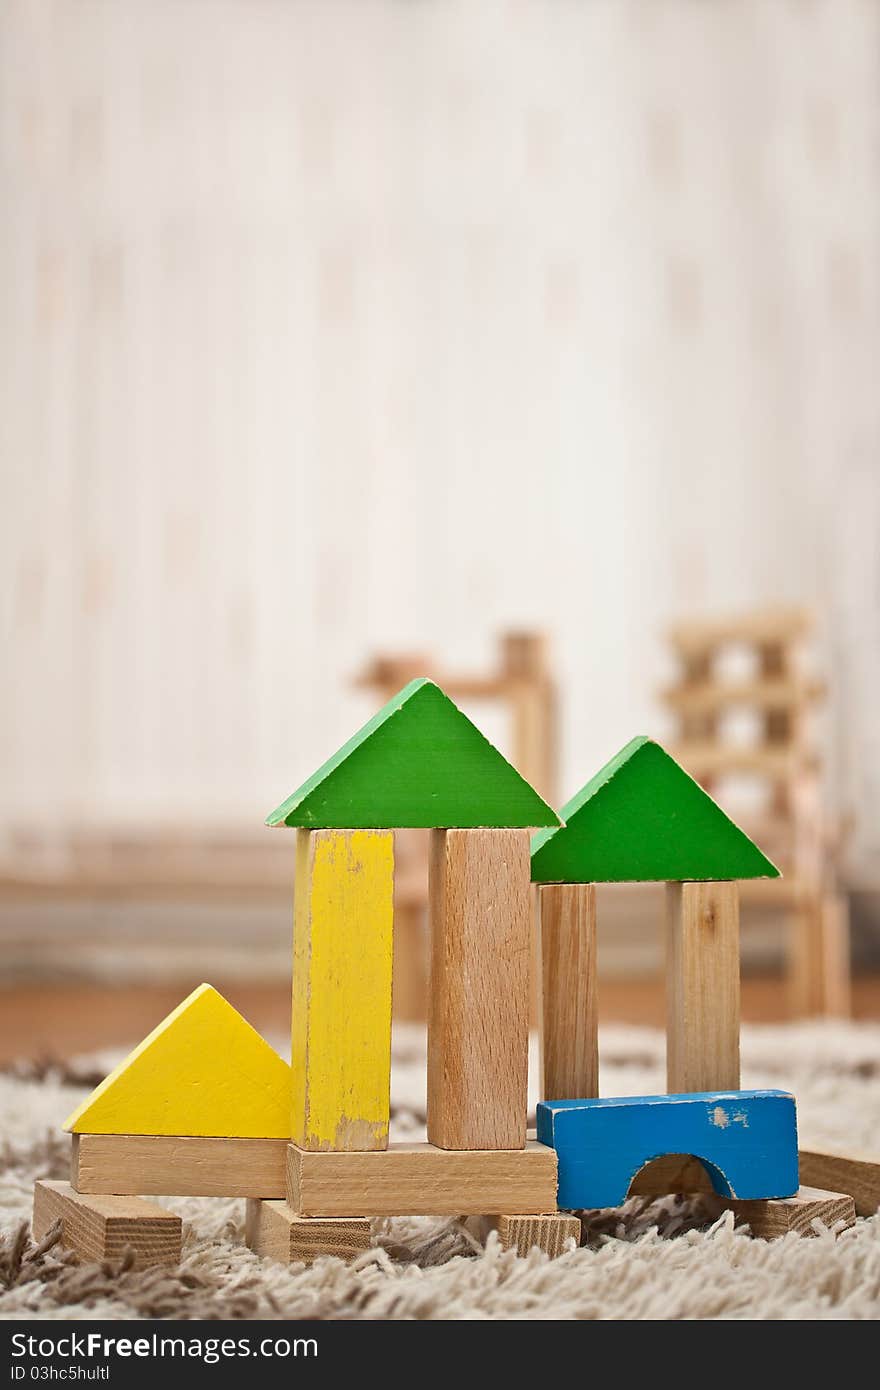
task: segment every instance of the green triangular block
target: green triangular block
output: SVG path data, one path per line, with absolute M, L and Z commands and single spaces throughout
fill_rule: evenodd
M 267 824 L 321 828 L 446 828 L 559 826 L 559 817 L 441 690 L 426 678 L 412 681 L 396 695 L 267 819 Z
M 532 839 L 532 879 L 536 882 L 573 882 L 731 880 L 779 876 L 779 870 L 674 759 L 654 741 L 640 737 L 633 739 L 562 808 L 563 828 L 542 830 Z

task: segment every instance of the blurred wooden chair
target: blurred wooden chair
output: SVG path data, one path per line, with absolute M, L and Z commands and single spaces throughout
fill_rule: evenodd
M 485 675 L 450 674 L 431 655 L 414 653 L 376 656 L 356 679 L 357 686 L 374 691 L 382 704 L 410 680 L 423 675 L 432 678 L 454 700 L 489 700 L 506 707 L 510 720 L 509 760 L 552 806 L 557 802 L 557 695 L 549 661 L 549 644 L 545 634 L 519 631 L 501 634 L 496 670 Z M 397 1019 L 423 1022 L 427 1016 L 428 970 L 426 837 L 418 831 L 398 831 L 396 839 L 394 966 L 394 1014 Z
M 806 673 L 803 656 L 816 627 L 815 614 L 804 608 L 767 608 L 728 619 L 679 622 L 668 633 L 680 668 L 680 679 L 662 695 L 678 722 L 678 740 L 671 749 L 682 765 L 734 815 L 782 869 L 781 880 L 756 880 L 741 884 L 742 903 L 781 907 L 790 919 L 787 972 L 791 1010 L 797 1016 L 850 1014 L 850 969 L 847 901 L 836 885 L 835 857 L 839 836 L 824 813 L 821 786 L 821 760 L 816 743 L 815 716 L 826 696 L 825 683 Z M 724 791 L 735 775 L 761 783 L 765 809 L 751 816 L 737 816 Z M 720 668 L 726 649 L 747 649 L 752 674 L 728 678 Z M 748 744 L 730 736 L 730 714 L 749 715 L 758 735 Z

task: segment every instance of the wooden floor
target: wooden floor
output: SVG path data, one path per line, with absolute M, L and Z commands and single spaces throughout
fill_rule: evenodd
M 180 1001 L 194 984 L 129 986 L 23 984 L 0 992 L 0 1066 L 21 1059 L 61 1059 L 103 1047 L 135 1045 Z M 664 1026 L 665 1004 L 662 981 L 647 979 L 603 981 L 600 996 L 601 1021 Z M 288 1033 L 290 1017 L 289 986 L 250 985 L 216 980 L 215 985 L 260 1032 L 281 1042 Z M 777 976 L 746 977 L 742 989 L 742 1013 L 745 1021 L 774 1022 L 786 1020 L 784 986 Z M 853 1017 L 880 1021 L 880 974 L 858 976 L 853 986 Z

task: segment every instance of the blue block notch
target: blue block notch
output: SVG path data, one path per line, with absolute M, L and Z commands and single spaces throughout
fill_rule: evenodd
M 633 1178 L 650 1160 L 670 1154 L 689 1154 L 703 1163 L 715 1191 L 728 1198 L 749 1199 L 785 1198 L 794 1195 L 799 1187 L 796 1106 L 793 1095 L 776 1089 L 628 1097 L 546 1101 L 537 1106 L 537 1138 L 556 1150 L 558 1159 L 558 1205 L 564 1209 L 615 1207 L 624 1202 Z

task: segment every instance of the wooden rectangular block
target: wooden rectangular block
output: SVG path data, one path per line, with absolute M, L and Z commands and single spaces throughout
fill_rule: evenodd
M 381 1150 L 387 1146 L 390 1104 L 393 902 L 393 832 L 389 830 L 299 830 L 298 834 L 295 891 L 292 1026 L 292 1094 L 291 1137 L 303 1147 L 316 1150 Z
M 40 1180 L 34 1186 L 33 1231 L 35 1239 L 40 1240 L 58 1219 L 62 1220 L 62 1244 L 86 1260 L 119 1259 L 129 1247 L 134 1252 L 136 1268 L 178 1264 L 181 1255 L 182 1229 L 181 1218 L 153 1203 L 129 1196 L 87 1196 L 77 1193 L 67 1182 Z
M 671 1094 L 740 1088 L 739 1028 L 740 1019 L 739 898 L 736 882 L 684 882 L 667 884 L 667 1089 Z
M 854 1201 L 856 1213 L 861 1216 L 873 1215 L 880 1207 L 880 1158 L 842 1154 L 838 1152 L 800 1149 L 799 1154 L 801 1180 L 809 1186 L 829 1189 L 850 1195 Z
M 521 1150 L 449 1151 L 426 1144 L 392 1144 L 385 1152 L 359 1153 L 314 1153 L 290 1144 L 288 1154 L 288 1201 L 293 1212 L 309 1216 L 460 1215 L 515 1211 L 526 1215 L 556 1211 L 556 1155 L 552 1149 L 532 1141 Z
M 596 897 L 594 884 L 546 884 L 538 887 L 540 982 L 539 1027 L 543 1099 L 594 1097 L 598 1095 L 598 1044 L 596 950 Z
M 288 1140 L 174 1136 L 77 1134 L 72 1136 L 71 1185 L 79 1193 L 104 1193 L 170 1196 L 207 1196 L 283 1198 Z
M 519 1256 L 524 1257 L 536 1246 L 552 1259 L 564 1252 L 571 1240 L 578 1247 L 581 1237 L 581 1223 L 579 1218 L 561 1214 L 551 1214 L 531 1216 L 500 1214 L 488 1218 L 489 1228 L 497 1230 L 502 1249 L 515 1249 Z
M 527 830 L 433 830 L 431 837 L 429 899 L 431 935 L 431 975 L 428 1028 L 427 1122 L 430 1144 L 453 1150 L 509 1150 L 523 1147 L 526 1139 L 530 934 L 530 838 Z
M 246 1216 L 246 1242 L 249 1248 L 261 1257 L 287 1264 L 299 1261 L 309 1264 L 321 1255 L 330 1255 L 343 1259 L 350 1259 L 370 1248 L 371 1231 L 370 1220 L 351 1218 L 304 1218 L 293 1213 L 286 1201 L 269 1201 L 248 1198 Z
M 855 1209 L 853 1199 L 849 1195 L 802 1186 L 797 1194 L 785 1199 L 718 1201 L 719 1208 L 733 1210 L 736 1224 L 748 1224 L 753 1235 L 760 1238 L 772 1239 L 792 1231 L 804 1236 L 816 1235 L 811 1223 L 818 1218 L 828 1228 L 841 1219 L 847 1227 L 855 1221 Z

